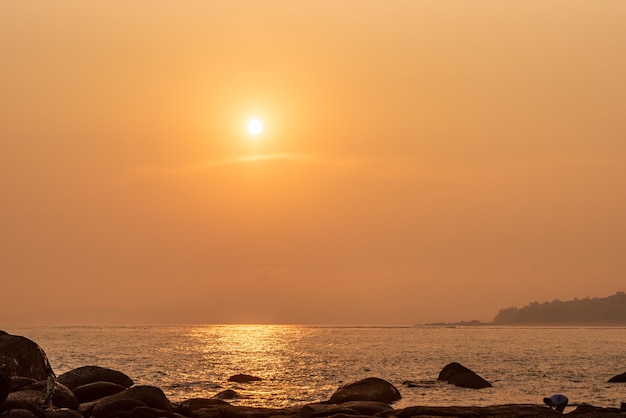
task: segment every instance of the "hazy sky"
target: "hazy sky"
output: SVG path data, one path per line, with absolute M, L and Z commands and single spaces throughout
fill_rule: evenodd
M 409 324 L 438 321 L 491 320 L 499 309 L 539 301 L 609 295 L 626 288 L 626 2 L 622 0 L 453 1 L 449 0 L 374 1 L 125 1 L 5 1 L 0 2 L 0 271 L 1 283 L 0 324 L 179 323 Z M 252 116 L 262 120 L 265 129 L 255 138 L 245 128 Z

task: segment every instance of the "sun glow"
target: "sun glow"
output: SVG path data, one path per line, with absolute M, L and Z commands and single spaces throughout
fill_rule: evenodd
M 248 131 L 251 135 L 255 136 L 259 135 L 262 131 L 263 129 L 263 125 L 261 121 L 258 119 L 254 118 L 250 120 L 249 119 L 247 127 Z

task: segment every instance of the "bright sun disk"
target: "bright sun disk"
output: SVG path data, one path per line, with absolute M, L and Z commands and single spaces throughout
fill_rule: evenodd
M 257 135 L 260 134 L 263 128 L 262 122 L 258 119 L 254 118 L 256 119 L 252 119 L 248 122 L 247 129 L 248 127 L 248 132 L 253 135 Z

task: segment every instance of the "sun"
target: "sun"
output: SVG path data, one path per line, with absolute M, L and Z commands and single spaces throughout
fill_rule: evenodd
M 257 118 L 253 118 L 248 121 L 247 127 L 248 131 L 251 135 L 255 136 L 259 135 L 262 131 L 263 130 L 263 126 L 262 122 L 258 119 Z

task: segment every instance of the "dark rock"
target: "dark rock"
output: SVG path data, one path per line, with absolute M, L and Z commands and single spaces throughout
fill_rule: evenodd
M 27 338 L 20 336 L 11 335 L 3 332 L 0 336 L 0 364 L 4 364 L 6 368 L 5 374 L 12 376 L 21 376 L 30 377 L 38 380 L 42 380 L 47 378 L 50 365 L 44 352 L 39 345 Z
M 91 402 L 81 403 L 78 408 L 78 412 L 83 416 L 85 417 L 89 417 L 93 415 L 92 412 L 97 402 L 98 401 L 93 401 Z
M 170 412 L 172 411 L 172 406 L 170 402 L 166 397 L 161 389 L 156 387 L 139 385 L 140 386 L 134 386 L 124 391 L 101 399 L 97 401 L 93 409 L 92 414 L 95 416 L 102 416 L 102 410 L 108 410 L 107 404 L 121 400 L 137 400 L 150 407 Z M 128 408 L 119 408 L 122 409 L 130 409 Z
M 391 383 L 379 378 L 371 377 L 341 386 L 331 397 L 328 402 L 338 404 L 350 401 L 372 401 L 388 403 L 389 404 L 402 398 L 399 392 Z
M 388 404 L 383 402 L 365 401 L 349 401 L 341 404 L 319 403 L 307 404 L 299 409 L 298 414 L 299 418 L 311 418 L 333 416 L 338 414 L 359 415 L 374 415 L 382 412 L 393 411 L 393 408 Z
M 74 388 L 73 392 L 76 397 L 82 403 L 88 402 L 100 399 L 126 390 L 127 388 L 121 385 L 115 383 L 103 381 L 96 382 L 85 384 Z
M 596 407 L 591 405 L 585 404 L 580 404 L 575 410 L 568 413 L 567 415 L 589 418 L 598 418 L 610 416 L 623 416 L 622 411 L 618 408 L 608 408 Z
M 11 391 L 12 381 L 8 374 L 0 374 L 0 405 L 2 404 L 7 397 L 10 391 Z
M 9 409 L 11 410 L 7 410 L 0 412 L 0 417 L 5 418 L 37 418 L 37 417 L 32 411 L 25 409 Z
M 222 400 L 218 399 L 196 398 L 193 398 L 186 400 L 180 404 L 180 411 L 183 415 L 190 416 L 195 411 L 204 408 L 210 408 L 214 407 L 218 405 L 228 405 L 228 403 Z
M 608 380 L 608 383 L 619 382 L 626 382 L 626 372 L 619 375 L 617 375 Z
M 64 408 L 60 409 L 56 408 L 52 410 L 45 410 L 45 418 L 84 418 L 78 411 L 70 409 Z
M 133 409 L 132 408 L 131 415 L 132 418 L 177 418 L 181 416 L 172 412 L 162 410 L 148 407 L 149 406 L 140 406 Z
M 96 382 L 110 382 L 127 388 L 132 387 L 134 383 L 132 379 L 123 373 L 118 371 L 97 366 L 83 366 L 64 373 L 58 377 L 58 381 L 73 390 L 76 387 Z
M 473 406 L 444 406 L 440 407 L 432 406 L 413 406 L 387 413 L 378 414 L 379 417 L 400 418 L 425 417 L 454 417 L 463 418 L 486 417 L 500 417 L 505 418 L 520 417 L 540 417 L 563 416 L 560 412 L 548 408 L 543 405 L 498 405 L 494 406 L 481 407 Z
M 101 403 L 96 404 L 92 411 L 92 417 L 104 418 L 113 417 L 118 415 L 120 411 L 132 411 L 134 408 L 147 405 L 145 403 L 137 399 L 131 399 L 128 398 L 124 399 L 114 399 L 104 403 L 100 404 Z
M 250 375 L 244 374 L 237 374 L 232 376 L 227 380 L 239 383 L 247 383 L 255 381 L 260 381 L 263 379 L 262 378 Z
M 75 410 L 79 407 L 80 402 L 71 390 L 65 386 L 57 382 L 55 386 L 55 389 L 52 400 L 54 406 L 60 408 L 67 408 Z M 22 390 L 38 390 L 45 394 L 46 386 L 46 380 L 42 380 L 27 385 L 22 388 Z
M 192 418 L 222 418 L 222 416 L 219 410 L 215 408 L 201 408 L 194 410 L 189 416 Z
M 455 362 L 453 362 L 445 366 L 440 373 L 437 380 L 441 381 L 445 381 L 460 387 L 476 389 L 492 387 L 491 383 L 490 383 L 471 370 L 460 364 Z
M 9 393 L 5 401 L 0 405 L 0 409 L 4 410 L 19 409 L 25 409 L 30 411 L 38 417 L 43 417 L 43 409 L 46 396 L 43 392 L 35 390 L 23 390 Z
M 219 411 L 222 418 L 268 418 L 272 416 L 278 415 L 277 410 L 273 409 L 265 408 L 257 408 L 238 406 L 233 406 L 228 404 L 214 407 Z
M 231 389 L 227 389 L 222 391 L 221 391 L 213 396 L 214 399 L 223 399 L 221 400 L 228 399 L 236 399 L 240 397 L 239 393 Z
M 16 391 L 28 386 L 29 385 L 37 382 L 37 380 L 29 377 L 17 376 L 11 376 L 11 391 Z

